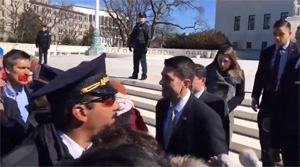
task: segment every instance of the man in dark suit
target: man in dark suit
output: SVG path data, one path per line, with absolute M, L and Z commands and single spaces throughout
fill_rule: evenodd
M 205 87 L 206 75 L 206 70 L 204 66 L 199 64 L 195 64 L 195 76 L 193 81 L 192 90 L 194 94 L 198 99 L 202 101 L 210 107 L 219 115 L 222 120 L 223 127 L 226 135 L 226 140 L 228 144 L 228 149 L 229 147 L 230 140 L 229 135 L 229 114 L 227 106 L 225 101 L 221 98 L 217 96 L 206 91 Z
M 290 63 L 294 56 L 298 56 L 298 54 L 295 43 L 290 42 L 291 32 L 291 27 L 290 23 L 285 20 L 280 20 L 274 23 L 273 32 L 275 44 L 261 51 L 259 63 L 254 83 L 252 94 L 252 107 L 255 112 L 260 108 L 258 115 L 258 122 L 260 141 L 262 154 L 262 161 L 264 166 L 273 166 L 274 164 L 268 155 L 268 151 L 270 147 L 270 134 L 266 132 L 262 129 L 262 123 L 265 118 L 270 117 L 272 112 L 271 107 L 274 102 L 271 98 L 278 93 L 278 89 L 280 85 L 281 76 L 285 75 L 285 70 Z M 259 100 L 261 93 L 263 93 L 262 98 L 260 105 L 259 104 Z
M 179 155 L 190 155 L 208 160 L 210 157 L 222 154 L 228 154 L 228 148 L 226 144 L 225 133 L 222 125 L 222 121 L 216 112 L 204 103 L 196 98 L 190 91 L 190 90 L 194 76 L 194 63 L 190 58 L 183 56 L 177 56 L 166 60 L 164 68 L 161 74 L 162 78 L 159 83 L 162 85 L 162 93 L 163 99 L 159 100 L 156 106 L 156 138 L 159 143 L 165 150 L 168 154 Z
M 279 152 L 283 153 L 282 154 L 283 166 L 300 166 L 299 153 L 300 146 L 299 143 L 299 116 L 300 108 L 299 110 L 300 92 L 300 73 L 299 75 L 300 67 L 300 52 L 298 56 L 293 56 L 290 60 L 287 65 L 286 71 L 282 77 L 278 96 L 274 96 L 276 101 L 273 106 L 271 118 L 271 148 L 269 152 L 270 156 L 274 161 L 279 162 Z M 300 25 L 296 32 L 295 37 L 297 41 L 298 49 L 298 53 L 300 46 Z

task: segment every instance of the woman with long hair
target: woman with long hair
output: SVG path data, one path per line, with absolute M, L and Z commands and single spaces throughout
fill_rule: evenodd
M 230 120 L 230 127 L 228 122 L 228 127 L 223 128 L 230 128 L 230 133 L 226 136 L 229 143 L 232 135 L 233 131 L 234 118 L 233 111 L 237 106 L 241 104 L 244 98 L 245 94 L 245 80 L 244 73 L 239 64 L 237 60 L 236 52 L 234 50 L 231 46 L 226 44 L 220 47 L 215 58 L 212 63 L 207 66 L 206 69 L 207 70 L 206 83 L 207 91 L 220 97 L 224 99 L 227 103 L 229 113 L 228 113 Z

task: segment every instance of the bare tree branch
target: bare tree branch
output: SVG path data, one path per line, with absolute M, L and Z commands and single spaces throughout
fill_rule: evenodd
M 136 20 L 137 13 L 142 11 L 142 12 L 150 10 L 150 4 L 148 0 L 103 0 L 104 3 L 106 8 L 106 11 L 113 20 L 117 27 L 119 32 L 119 36 L 121 37 L 124 47 L 127 42 L 128 37 L 131 32 L 136 21 L 135 18 Z
M 198 22 L 194 22 L 194 25 L 192 26 L 187 26 L 183 27 L 177 24 L 169 22 L 158 22 L 155 24 L 159 25 L 160 24 L 169 25 L 179 28 L 183 30 L 188 29 L 192 29 L 190 28 L 196 29 L 197 23 Z

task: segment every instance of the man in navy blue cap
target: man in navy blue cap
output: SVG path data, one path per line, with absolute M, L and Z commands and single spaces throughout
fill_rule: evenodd
M 24 142 L 23 146 L 23 150 L 18 149 L 3 158 L 1 162 L 4 166 L 30 165 L 31 166 L 51 166 L 55 164 L 60 160 L 73 159 L 80 157 L 82 153 L 92 145 L 90 138 L 99 132 L 103 126 L 112 124 L 114 121 L 115 110 L 119 107 L 115 102 L 115 95 L 118 91 L 111 85 L 110 85 L 108 76 L 104 73 L 100 73 L 99 69 L 99 65 L 103 64 L 105 54 L 87 63 L 78 66 L 66 71 L 58 76 L 36 92 L 32 93 L 32 97 L 41 96 L 46 95 L 51 107 L 52 117 L 52 123 L 55 125 L 49 124 L 42 126 L 38 130 L 40 138 L 34 138 L 34 143 Z M 20 154 L 22 158 L 16 159 L 16 157 L 20 157 Z
M 142 71 L 142 75 L 141 80 L 145 80 L 147 77 L 147 69 L 146 54 L 150 45 L 151 41 L 151 30 L 149 26 L 146 22 L 146 14 L 142 12 L 138 13 L 138 18 L 137 23 L 129 37 L 129 51 L 132 51 L 132 47 L 134 47 L 133 53 L 134 65 L 132 76 L 128 77 L 131 79 L 137 79 L 138 77 L 139 69 L 139 65 L 141 61 Z

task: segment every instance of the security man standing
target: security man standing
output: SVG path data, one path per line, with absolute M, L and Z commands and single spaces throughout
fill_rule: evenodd
M 49 31 L 48 32 L 47 27 L 46 25 L 42 25 L 42 27 L 41 31 L 38 32 L 36 39 L 36 47 L 39 48 L 39 64 L 42 64 L 42 58 L 44 55 L 44 64 L 47 64 L 47 59 L 48 49 L 50 48 L 51 40 L 51 35 Z
M 134 47 L 133 56 L 134 67 L 132 76 L 128 77 L 131 79 L 138 79 L 139 67 L 139 62 L 141 62 L 142 68 L 142 75 L 141 80 L 146 80 L 147 76 L 147 69 L 146 54 L 150 45 L 151 39 L 151 31 L 149 25 L 145 22 L 147 17 L 145 13 L 140 13 L 138 14 L 138 18 L 137 23 L 129 37 L 129 51 L 132 51 L 132 47 Z

